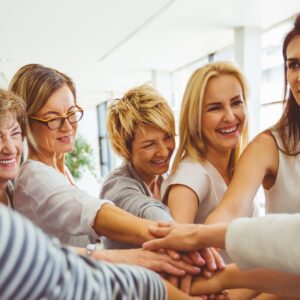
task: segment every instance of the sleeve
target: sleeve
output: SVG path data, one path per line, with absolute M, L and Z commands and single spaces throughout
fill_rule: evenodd
M 0 299 L 7 299 L 122 299 L 126 294 L 126 299 L 132 300 L 139 299 L 162 300 L 166 299 L 166 290 L 158 275 L 153 272 L 140 267 L 111 264 L 93 261 L 77 255 L 72 251 L 61 246 L 57 240 L 49 238 L 29 221 L 17 213 L 10 211 L 0 204 L 0 234 L 1 238 L 0 251 L 0 266 L 1 270 L 0 285 Z
M 300 274 L 300 241 L 299 237 L 300 223 L 300 214 L 289 215 L 285 214 L 274 214 L 252 219 L 244 218 L 237 219 L 230 224 L 226 236 L 226 249 L 229 255 L 236 264 L 242 269 L 251 269 L 261 267 L 296 273 Z
M 109 199 L 114 202 L 114 204 L 132 214 L 138 217 L 150 220 L 157 221 L 161 220 L 166 221 L 173 221 L 169 211 L 168 207 L 161 202 L 150 197 L 145 195 L 142 190 L 138 183 L 135 179 L 128 177 L 119 177 L 115 176 L 117 177 L 112 177 L 105 181 L 103 185 L 99 196 L 104 198 Z
M 29 168 L 19 176 L 16 185 L 14 197 L 14 207 L 23 214 L 35 221 L 39 224 L 43 224 L 49 228 L 73 235 L 87 235 L 93 238 L 99 237 L 92 227 L 98 212 L 104 204 L 108 203 L 113 204 L 109 201 L 101 200 L 89 195 L 75 186 L 68 184 L 63 176 L 55 170 L 49 167 L 46 167 L 41 169 Z
M 208 175 L 206 171 L 199 163 L 195 162 L 186 162 L 184 161 L 180 163 L 178 168 L 175 173 L 168 177 L 162 185 L 162 198 L 164 203 L 167 199 L 168 193 L 172 185 L 183 185 L 189 188 L 194 191 L 198 198 L 200 206 L 202 202 L 206 197 L 210 186 L 210 181 Z

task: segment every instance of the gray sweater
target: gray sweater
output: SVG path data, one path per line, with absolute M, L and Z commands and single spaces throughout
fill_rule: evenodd
M 173 221 L 169 211 L 168 207 L 161 202 L 152 198 L 150 193 L 146 185 L 139 177 L 133 166 L 129 163 L 124 163 L 122 166 L 112 171 L 104 180 L 100 194 L 100 199 L 108 199 L 113 202 L 117 206 L 138 217 L 155 221 L 163 220 L 164 221 Z M 104 247 L 110 249 L 131 248 L 140 247 L 140 245 L 135 246 L 133 245 L 118 243 L 105 238 L 103 239 Z

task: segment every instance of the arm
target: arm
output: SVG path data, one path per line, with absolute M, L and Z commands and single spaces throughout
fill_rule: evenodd
M 179 223 L 194 223 L 196 215 L 198 208 L 198 204 L 199 200 L 196 194 L 193 190 L 186 186 L 178 184 L 171 186 L 168 194 L 167 201 L 168 206 L 171 212 L 172 217 Z
M 100 194 L 100 198 L 105 199 L 109 199 L 117 206 L 138 217 L 150 220 L 156 221 L 160 220 L 169 221 L 174 221 L 170 215 L 168 207 L 161 202 L 152 198 L 145 193 L 147 193 L 141 183 L 135 179 L 123 175 L 117 174 L 112 174 L 104 181 Z
M 22 216 L 10 211 L 1 205 L 0 210 L 0 233 L 1 239 L 0 256 L 1 268 L 0 299 L 38 299 L 42 298 L 53 299 L 61 298 L 66 299 L 80 298 L 85 299 L 94 299 L 96 294 L 99 299 L 119 299 L 127 295 L 128 299 L 166 299 L 165 287 L 157 274 L 139 267 L 120 266 L 104 263 L 97 263 L 77 255 L 72 251 L 62 247 L 56 239 L 50 239 L 40 230 Z
M 275 143 L 272 137 L 264 133 L 262 133 L 255 138 L 247 147 L 240 159 L 230 184 L 223 198 L 217 207 L 208 217 L 205 223 L 229 222 L 238 217 L 250 215 L 253 210 L 253 199 L 259 187 L 267 177 L 272 175 L 276 177 L 278 165 L 278 151 Z
M 211 293 L 217 292 L 226 289 L 247 288 L 262 292 L 274 293 L 282 296 L 297 297 L 300 293 L 300 275 L 297 275 L 264 269 L 258 269 L 251 271 L 244 272 L 240 270 L 234 265 L 228 265 L 224 271 L 218 273 L 212 278 L 208 280 L 201 278 L 195 280 L 192 286 L 191 292 L 193 295 Z
M 300 246 L 299 234 L 300 224 L 300 214 L 278 214 L 276 215 L 269 215 L 255 219 L 247 218 L 238 219 L 234 221 L 229 225 L 226 236 L 226 248 L 230 256 L 239 267 L 243 269 L 251 269 L 256 267 L 276 269 L 282 271 L 300 274 L 300 256 L 299 252 Z
M 32 162 L 28 161 L 22 169 L 17 182 L 16 193 L 14 202 L 15 208 L 33 220 L 36 224 L 41 225 L 46 232 L 57 236 L 63 231 L 67 235 L 81 235 L 85 234 L 93 238 L 98 238 L 99 235 L 105 235 L 112 239 L 133 244 L 139 244 L 151 238 L 147 226 L 154 223 L 150 221 L 138 218 L 112 205 L 110 201 L 101 200 L 89 195 L 75 186 L 69 185 L 64 176 L 52 168 L 45 165 L 39 162 Z
M 117 207 L 109 204 L 105 204 L 97 214 L 95 220 L 93 227 L 96 232 L 100 235 L 106 236 L 115 241 L 124 242 L 132 244 L 139 245 L 148 240 L 154 237 L 149 233 L 148 226 L 156 224 L 154 222 L 136 217 Z

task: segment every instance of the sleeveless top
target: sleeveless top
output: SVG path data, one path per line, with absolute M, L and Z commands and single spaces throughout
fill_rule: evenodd
M 278 170 L 276 180 L 273 186 L 268 190 L 264 190 L 266 201 L 266 213 L 293 213 L 300 212 L 300 154 L 292 156 L 284 154 L 283 152 L 278 149 L 279 153 L 279 159 Z M 278 146 L 283 149 L 282 141 L 281 141 L 280 137 L 276 131 L 272 130 L 272 134 L 276 141 Z

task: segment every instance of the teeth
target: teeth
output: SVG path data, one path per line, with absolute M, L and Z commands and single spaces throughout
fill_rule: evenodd
M 228 134 L 234 132 L 236 130 L 237 126 L 234 127 L 225 129 L 222 129 L 218 130 L 222 133 Z
M 158 160 L 152 162 L 158 164 L 159 164 L 167 162 L 167 159 L 163 159 L 165 160 Z
M 15 163 L 15 159 L 12 159 L 8 160 L 0 160 L 0 164 L 11 164 Z

